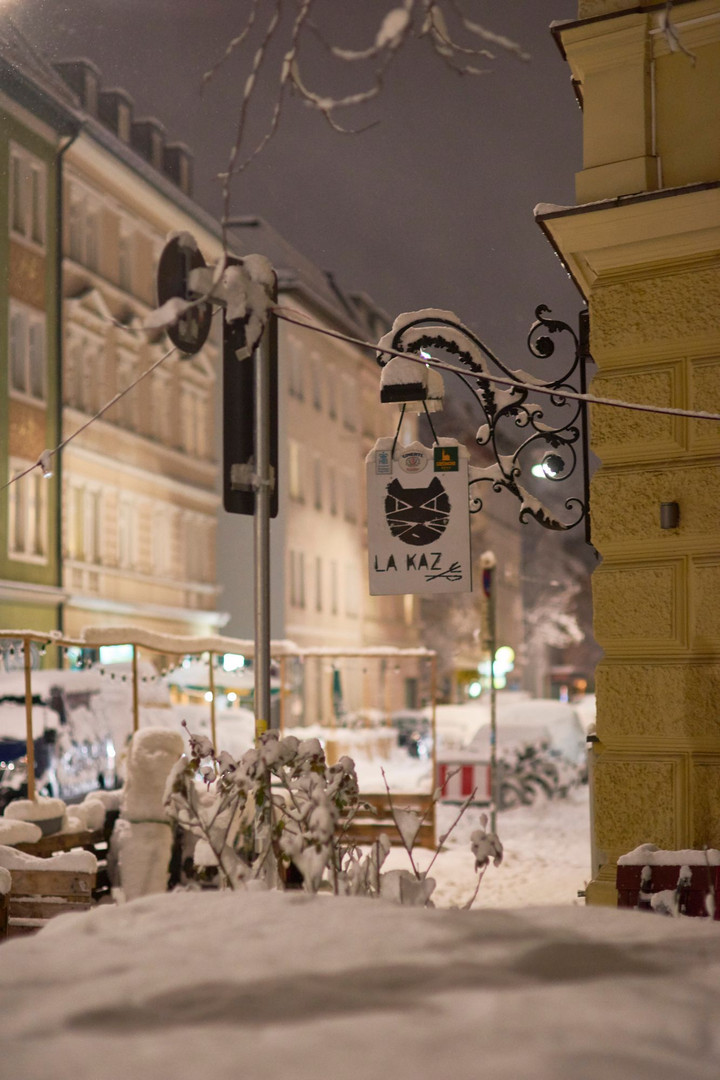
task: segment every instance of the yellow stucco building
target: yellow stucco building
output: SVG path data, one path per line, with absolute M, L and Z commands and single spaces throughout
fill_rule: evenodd
M 579 0 L 578 21 L 553 27 L 583 107 L 583 168 L 576 178 L 577 207 L 538 207 L 536 216 L 587 299 L 591 321 L 591 350 L 599 371 L 591 387 L 594 394 L 653 405 L 720 412 L 720 0 L 678 0 L 672 5 L 611 0 Z M 590 903 L 615 903 L 615 865 L 618 855 L 647 841 L 669 849 L 720 845 L 720 427 L 714 422 L 596 407 L 591 414 L 591 445 L 602 462 L 591 487 L 592 539 L 603 561 L 594 575 L 595 632 L 606 655 L 597 672 L 597 737 L 593 772 L 593 878 L 586 892 Z M 661 504 L 676 503 L 680 518 L 673 528 L 661 525 Z

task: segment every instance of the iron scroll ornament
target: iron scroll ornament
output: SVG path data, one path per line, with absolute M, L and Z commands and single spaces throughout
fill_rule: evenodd
M 566 323 L 551 317 L 546 305 L 537 306 L 526 344 L 533 357 L 547 361 L 556 351 L 555 335 L 567 334 L 573 347 L 570 366 L 559 376 L 544 381 L 520 369 L 509 369 L 488 347 L 451 312 L 431 309 L 400 315 L 378 345 L 377 362 L 382 368 L 391 360 L 393 352 L 425 355 L 432 360 L 428 350 L 441 349 L 471 373 L 471 377 L 456 368 L 457 377 L 468 387 L 481 408 L 484 420 L 476 432 L 475 443 L 490 452 L 491 463 L 484 467 L 470 466 L 470 512 L 477 513 L 484 507 L 479 485 L 488 483 L 497 494 L 506 489 L 520 501 L 519 520 L 525 524 L 531 517 L 548 530 L 571 530 L 587 518 L 587 449 L 585 443 L 585 403 L 564 397 L 563 391 L 576 393 L 579 389 L 568 381 L 579 375 L 581 393 L 585 391 L 585 364 L 587 350 L 574 330 Z M 578 446 L 581 452 L 585 485 L 585 500 L 574 496 L 566 499 L 563 507 L 574 514 L 572 520 L 563 521 L 520 483 L 523 472 L 522 460 L 541 459 L 545 479 L 557 483 L 569 480 L 579 463 Z M 547 423 L 543 407 L 531 399 L 532 391 L 543 389 L 542 399 L 547 397 L 554 408 L 571 410 L 564 423 Z M 513 450 L 509 433 L 514 428 L 523 429 L 525 436 Z M 493 383 L 487 376 L 500 375 L 514 381 L 512 386 Z

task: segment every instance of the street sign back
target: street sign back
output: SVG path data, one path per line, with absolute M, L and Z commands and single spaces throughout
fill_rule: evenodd
M 161 253 L 157 275 L 158 302 L 160 306 L 173 297 L 192 299 L 188 292 L 188 277 L 191 270 L 203 267 L 207 264 L 190 234 L 184 233 L 170 239 Z M 206 301 L 195 306 L 167 329 L 168 336 L 174 345 L 189 356 L 197 353 L 204 345 L 209 335 L 212 315 L 212 305 Z

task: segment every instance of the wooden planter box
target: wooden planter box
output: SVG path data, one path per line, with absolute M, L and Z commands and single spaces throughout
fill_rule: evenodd
M 649 895 L 668 890 L 673 891 L 677 888 L 681 867 L 680 863 L 673 865 L 621 865 L 617 867 L 616 884 L 618 895 L 618 907 L 633 908 L 649 906 Z M 707 917 L 706 897 L 711 891 L 715 904 L 714 919 L 720 921 L 720 866 L 701 864 L 687 867 L 691 871 L 690 884 L 681 888 L 679 898 L 679 911 L 683 914 L 696 917 Z M 646 874 L 644 887 L 642 877 L 644 870 Z

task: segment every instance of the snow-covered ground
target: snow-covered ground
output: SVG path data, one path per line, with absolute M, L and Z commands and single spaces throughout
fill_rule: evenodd
M 565 906 L 460 912 L 397 907 L 380 901 L 273 893 L 181 893 L 147 897 L 121 907 L 100 907 L 87 914 L 60 916 L 36 937 L 0 946 L 0 1035 L 4 1075 L 22 1080 L 125 1080 L 193 1080 L 206 1074 L 218 1080 L 317 1080 L 318 1076 L 353 1080 L 431 1080 L 437 1076 L 460 1080 L 608 1080 L 609 1076 L 632 1080 L 717 1080 L 720 1038 L 713 1005 L 720 976 L 720 932 L 714 923 L 626 911 Z
M 504 859 L 500 868 L 488 867 L 474 906 L 478 908 L 509 908 L 530 905 L 582 904 L 577 895 L 590 878 L 590 852 L 588 787 L 573 790 L 567 799 L 538 800 L 531 806 L 509 810 L 498 815 L 497 832 L 504 846 Z M 470 834 L 478 825 L 482 809 L 470 808 L 462 818 L 429 873 L 437 882 L 433 899 L 438 907 L 462 906 L 472 895 L 476 879 L 472 857 L 469 852 Z M 457 814 L 457 807 L 438 807 L 438 831 L 441 836 Z M 409 867 L 407 853 L 395 847 L 384 865 L 385 869 Z M 434 853 L 418 848 L 414 854 L 419 869 L 425 870 Z
M 455 1080 L 603 1080 L 617 1076 L 627 1080 L 717 1080 L 720 1039 L 712 1005 L 720 976 L 720 926 L 706 921 L 622 910 L 586 908 L 575 896 L 589 875 L 588 790 L 580 787 L 567 799 L 548 801 L 499 814 L 498 829 L 505 846 L 505 862 L 488 868 L 472 911 L 457 910 L 472 894 L 475 878 L 468 842 L 481 810 L 470 809 L 434 865 L 436 909 L 402 908 L 383 901 L 261 892 L 174 892 L 55 918 L 37 936 L 0 945 L 0 1053 L 4 1074 L 17 1080 L 125 1080 L 194 1080 L 204 1074 L 219 1080 L 317 1080 L 318 1075 L 348 1080 L 431 1080 L 443 1076 Z M 384 869 L 407 866 L 407 855 L 394 848 Z M 446 829 L 456 811 L 448 806 L 440 811 L 440 829 Z M 418 861 L 425 867 L 430 853 L 418 851 Z

